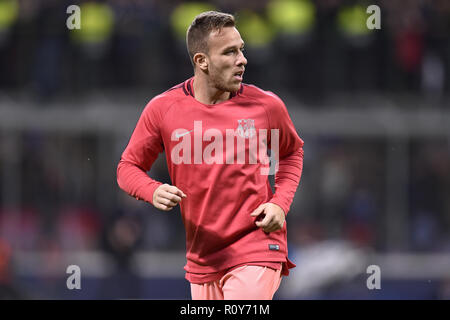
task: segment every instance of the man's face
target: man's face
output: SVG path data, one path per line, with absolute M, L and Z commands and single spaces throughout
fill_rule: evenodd
M 225 27 L 218 31 L 214 31 L 210 33 L 208 41 L 208 53 L 205 55 L 208 62 L 208 74 L 211 82 L 217 89 L 228 92 L 235 92 L 239 90 L 241 83 L 243 79 L 243 75 L 247 61 L 243 54 L 243 49 L 244 43 L 238 31 L 235 27 Z

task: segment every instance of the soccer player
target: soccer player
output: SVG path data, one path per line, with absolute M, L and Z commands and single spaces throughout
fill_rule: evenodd
M 280 284 L 282 276 L 287 276 L 294 265 L 288 258 L 286 225 L 285 220 L 301 177 L 303 158 L 303 142 L 299 137 L 282 100 L 273 93 L 242 82 L 247 61 L 243 53 L 244 42 L 235 26 L 234 16 L 210 10 L 198 15 L 187 30 L 187 47 L 194 69 L 194 76 L 184 82 L 153 98 L 144 109 L 117 168 L 118 185 L 134 198 L 151 203 L 160 210 L 169 211 L 179 204 L 186 233 L 186 279 L 190 282 L 192 299 L 272 299 Z M 146 175 L 159 153 L 165 151 L 168 168 L 173 185 L 163 184 Z M 276 159 L 275 190 L 273 194 L 268 178 L 268 148 L 272 159 Z

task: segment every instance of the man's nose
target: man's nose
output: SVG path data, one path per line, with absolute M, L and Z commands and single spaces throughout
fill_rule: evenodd
M 240 52 L 240 54 L 237 61 L 237 65 L 244 65 L 244 67 L 247 63 L 247 60 L 244 55 L 243 52 Z

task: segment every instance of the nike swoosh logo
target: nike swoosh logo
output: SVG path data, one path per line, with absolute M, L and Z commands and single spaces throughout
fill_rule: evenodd
M 179 138 L 188 134 L 194 130 L 190 130 L 190 131 L 179 134 L 177 132 L 175 135 L 178 140 Z

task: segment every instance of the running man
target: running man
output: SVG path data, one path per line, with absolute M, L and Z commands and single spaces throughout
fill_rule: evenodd
M 295 265 L 288 259 L 286 217 L 301 177 L 303 162 L 303 142 L 299 137 L 282 100 L 273 93 L 242 82 L 247 60 L 243 54 L 244 42 L 235 26 L 233 15 L 212 11 L 198 15 L 187 30 L 187 47 L 194 69 L 193 77 L 153 98 L 144 109 L 117 168 L 117 178 L 120 188 L 137 199 L 145 201 L 164 211 L 169 211 L 179 204 L 186 233 L 186 279 L 190 282 L 192 299 L 272 299 L 282 280 Z M 149 177 L 147 173 L 160 152 L 165 152 L 172 185 L 164 184 Z M 269 170 L 275 171 L 275 191 L 273 194 L 268 178 Z M 272 162 L 268 161 L 268 149 Z

